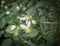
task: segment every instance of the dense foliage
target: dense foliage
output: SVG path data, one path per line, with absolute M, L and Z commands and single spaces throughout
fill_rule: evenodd
M 58 35 L 59 31 L 56 30 L 59 30 L 59 24 L 60 26 L 59 21 L 60 23 L 59 18 L 60 20 L 59 14 L 59 10 L 58 9 L 54 4 L 52 0 L 48 1 L 50 0 L 9 0 L 11 1 L 7 0 L 1 0 L 0 3 L 1 1 L 0 8 L 0 46 L 55 46 L 56 45 L 57 46 L 58 42 L 60 38 Z M 57 3 L 56 1 L 55 3 Z

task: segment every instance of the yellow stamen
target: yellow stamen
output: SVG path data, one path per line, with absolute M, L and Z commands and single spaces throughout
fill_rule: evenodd
M 13 36 L 18 36 L 19 35 L 19 31 L 15 31 L 13 34 Z
M 31 15 L 29 16 L 28 16 L 30 20 L 32 19 L 32 15 Z
M 29 27 L 26 27 L 25 29 L 25 33 L 30 33 L 30 31 Z

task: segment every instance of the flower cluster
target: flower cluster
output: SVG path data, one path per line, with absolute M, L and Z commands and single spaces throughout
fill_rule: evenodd
M 30 27 L 31 29 L 31 25 L 36 25 L 36 21 L 33 19 L 32 15 L 30 15 L 22 14 L 21 16 L 17 16 L 17 19 L 20 20 L 18 21 L 23 23 L 19 23 L 19 27 L 23 30 L 24 30 L 25 33 L 30 33 L 31 31 Z M 10 28 L 14 36 L 18 36 L 20 34 L 18 32 L 20 31 L 16 31 L 14 32 L 12 31 L 16 29 L 18 25 L 13 24 L 13 26 L 12 24 Z M 24 5 L 23 7 L 23 4 L 19 4 L 21 5 L 16 5 L 15 8 L 17 12 L 21 10 L 21 8 L 23 12 L 24 11 L 27 9 Z M 12 13 L 9 9 L 8 11 L 8 6 L 6 4 L 4 7 L 6 11 L 5 13 L 6 15 L 10 15 L 10 14 L 15 12 L 13 11 Z M 1 1 L 1 5 L 4 5 L 5 1 L 3 1 L 5 0 Z
M 17 16 L 17 20 L 18 18 L 19 22 L 23 22 L 19 24 L 21 25 L 19 25 L 22 30 L 24 30 L 25 33 L 30 33 L 31 29 L 30 31 L 31 25 L 36 25 L 36 21 L 33 19 L 32 15 L 28 15 L 30 16 L 23 14 L 21 15 L 23 16 Z M 11 30 L 15 30 L 16 26 L 17 25 L 12 25 L 11 28 Z M 18 34 L 16 30 L 15 33 L 13 33 L 16 37 Z
M 3 6 L 5 2 L 6 1 L 2 0 L 1 3 L 1 7 L 3 7 Z
M 29 28 L 31 25 L 31 24 L 35 25 L 36 23 L 37 22 L 33 19 L 32 15 L 30 15 L 28 16 L 23 14 L 22 17 L 18 16 L 17 19 L 19 19 L 21 21 L 25 21 L 25 23 Z

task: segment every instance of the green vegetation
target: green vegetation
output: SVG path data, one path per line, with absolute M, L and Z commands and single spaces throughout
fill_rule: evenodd
M 55 1 L 56 0 L 1 0 L 0 3 L 1 1 L 0 8 L 0 46 L 59 46 L 60 42 L 60 35 L 59 37 L 60 33 L 59 35 L 60 31 L 59 33 L 60 27 L 60 23 L 59 25 L 60 19 L 59 21 L 60 17 L 59 15 L 60 15 L 59 11 L 60 13 L 59 9 L 60 10 L 58 7 L 59 7 L 59 0 Z

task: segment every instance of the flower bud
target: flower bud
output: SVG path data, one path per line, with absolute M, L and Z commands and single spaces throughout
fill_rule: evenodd
M 27 20 L 26 19 L 26 24 L 29 28 L 31 26 L 31 22 Z
M 18 10 L 20 10 L 20 7 L 18 6 L 15 8 Z
M 6 9 L 9 7 L 7 6 L 3 7 Z
M 13 31 L 13 36 L 18 36 L 19 35 L 19 31 L 15 31 L 14 33 Z
M 20 24 L 21 29 L 25 29 L 26 26 L 24 24 Z
M 34 20 L 32 20 L 32 24 L 34 24 L 35 26 L 36 22 L 35 20 Z
M 5 0 L 1 1 L 1 4 L 4 4 L 6 2 L 4 1 Z
M 16 26 L 17 25 L 12 25 L 11 28 L 11 30 L 15 30 Z
M 26 7 L 23 7 L 23 11 L 27 10 L 26 9 Z
M 6 14 L 9 15 L 10 13 L 10 11 L 6 11 Z

